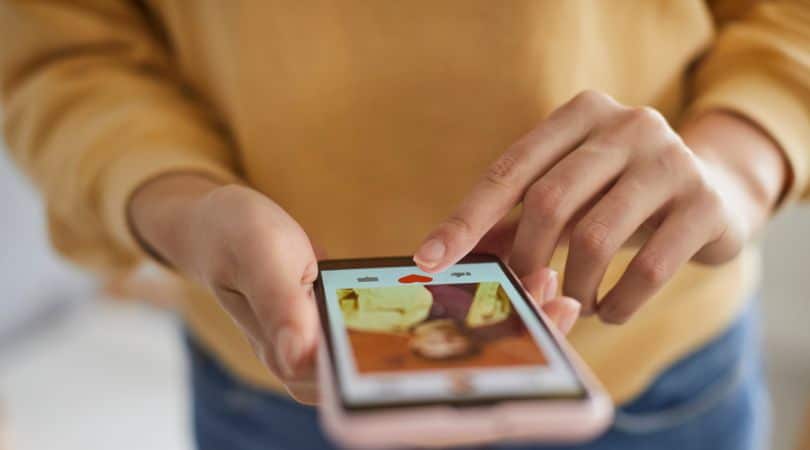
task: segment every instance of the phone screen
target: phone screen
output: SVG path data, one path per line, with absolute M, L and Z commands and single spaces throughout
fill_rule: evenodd
M 510 400 L 549 398 L 582 398 L 586 391 L 554 339 L 521 290 L 495 257 L 484 257 L 472 262 L 464 261 L 438 274 L 425 274 L 405 258 L 385 259 L 385 266 L 374 266 L 374 260 L 364 260 L 366 264 L 322 264 L 317 289 L 322 302 L 321 313 L 326 323 L 333 366 L 344 407 L 352 409 L 404 406 L 434 403 L 466 404 Z

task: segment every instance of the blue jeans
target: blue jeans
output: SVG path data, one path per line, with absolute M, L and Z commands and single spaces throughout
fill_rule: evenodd
M 767 447 L 768 411 L 767 393 L 762 373 L 757 329 L 758 317 L 756 308 L 750 307 L 737 321 L 719 336 L 692 354 L 677 362 L 660 375 L 643 393 L 617 410 L 615 422 L 606 434 L 592 442 L 577 446 L 514 445 L 496 444 L 480 448 L 521 450 L 536 449 L 624 450 L 643 449 L 672 450 L 753 450 Z M 333 449 L 337 448 L 326 439 L 318 425 L 315 409 L 302 405 L 275 393 L 254 389 L 233 378 L 203 349 L 191 339 L 187 339 L 190 360 L 195 437 L 199 450 L 320 449 Z

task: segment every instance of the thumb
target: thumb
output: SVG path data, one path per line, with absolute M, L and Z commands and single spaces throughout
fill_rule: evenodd
M 566 334 L 570 332 L 580 313 L 581 303 L 572 298 L 568 297 L 557 297 L 546 302 L 542 307 L 544 312 L 559 330 Z
M 557 292 L 559 284 L 557 272 L 549 268 L 542 268 L 534 273 L 521 278 L 521 282 L 530 293 L 535 303 L 542 308 L 553 324 L 565 334 L 569 333 L 580 313 L 581 303 L 569 297 L 563 297 L 557 296 Z
M 559 284 L 557 272 L 549 268 L 545 267 L 521 278 L 521 282 L 526 290 L 531 294 L 532 298 L 539 307 L 557 295 Z

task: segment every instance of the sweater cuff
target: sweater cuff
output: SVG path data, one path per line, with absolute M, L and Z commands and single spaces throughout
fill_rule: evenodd
M 761 127 L 779 146 L 788 162 L 790 173 L 787 178 L 790 184 L 785 190 L 779 206 L 795 200 L 804 193 L 807 185 L 810 144 L 810 111 L 788 85 L 772 78 L 765 73 L 738 73 L 734 76 L 716 81 L 700 93 L 686 114 L 687 119 L 695 117 L 709 110 L 727 110 L 746 118 Z
M 232 170 L 220 162 L 200 154 L 174 149 L 152 149 L 148 151 L 125 154 L 106 169 L 100 181 L 101 218 L 112 238 L 127 254 L 137 255 L 141 258 L 147 255 L 155 258 L 151 251 L 140 244 L 140 240 L 130 226 L 128 206 L 132 196 L 139 188 L 155 178 L 171 173 L 195 173 L 225 183 L 240 183 L 239 179 Z

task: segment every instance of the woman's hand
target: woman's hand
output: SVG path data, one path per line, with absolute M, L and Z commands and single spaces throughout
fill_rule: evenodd
M 302 402 L 313 403 L 318 400 L 314 366 L 319 323 L 311 286 L 317 276 L 317 253 L 304 231 L 284 210 L 264 195 L 249 188 L 234 185 L 224 186 L 193 174 L 175 174 L 161 177 L 148 183 L 137 191 L 130 204 L 130 213 L 134 230 L 146 248 L 213 292 L 221 305 L 245 334 L 258 358 L 284 383 L 291 395 Z M 538 300 L 549 317 L 566 333 L 571 327 L 579 314 L 579 304 L 572 299 L 556 298 L 557 284 L 556 274 L 545 268 L 532 281 Z
M 583 314 L 597 313 L 606 323 L 623 323 L 689 259 L 716 265 L 734 258 L 758 226 L 764 221 L 783 188 L 785 168 L 778 147 L 762 132 L 748 121 L 726 113 L 709 113 L 683 130 L 683 140 L 657 111 L 650 109 L 623 106 L 604 94 L 587 91 L 567 102 L 502 155 L 446 221 L 431 232 L 413 258 L 424 271 L 436 272 L 448 267 L 476 246 L 513 207 L 522 202 L 521 218 L 511 228 L 511 265 L 522 279 L 530 278 L 548 263 L 558 242 L 569 236 L 569 249 L 563 293 L 581 301 Z M 597 303 L 597 289 L 611 259 L 625 242 L 641 228 L 650 234 L 617 284 Z M 500 237 L 510 226 L 495 227 Z
M 313 368 L 318 332 L 317 310 L 312 295 L 312 285 L 318 274 L 316 253 L 303 229 L 280 207 L 264 195 L 251 189 L 235 185 L 222 186 L 196 175 L 168 175 L 151 182 L 137 191 L 130 205 L 133 226 L 148 247 L 188 276 L 210 289 L 223 307 L 246 336 L 258 358 L 278 377 L 284 382 L 291 394 L 303 401 L 314 402 L 316 393 Z

